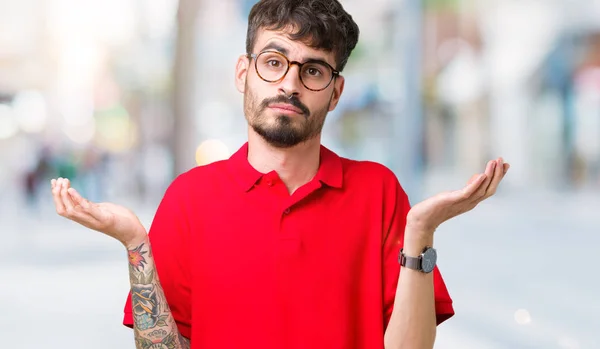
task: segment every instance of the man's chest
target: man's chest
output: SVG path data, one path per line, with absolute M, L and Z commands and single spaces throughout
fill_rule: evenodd
M 200 219 L 194 220 L 190 228 L 194 269 L 197 275 L 206 281 L 238 287 L 252 282 L 273 283 L 293 277 L 304 282 L 328 284 L 333 283 L 348 283 L 352 277 L 348 270 L 361 270 L 366 264 L 375 269 L 380 266 L 382 240 L 385 232 L 380 207 L 357 203 L 358 198 L 332 195 L 321 195 L 317 192 L 298 200 L 290 197 L 257 195 L 243 195 L 214 202 L 197 209 Z

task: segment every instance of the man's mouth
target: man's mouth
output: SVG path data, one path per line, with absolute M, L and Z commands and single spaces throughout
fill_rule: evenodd
M 284 103 L 277 103 L 269 105 L 269 108 L 275 110 L 275 111 L 287 114 L 304 114 L 304 113 L 301 109 L 294 106 L 290 104 Z

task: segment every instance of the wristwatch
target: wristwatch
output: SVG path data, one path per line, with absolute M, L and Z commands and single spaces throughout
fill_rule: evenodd
M 437 258 L 437 253 L 435 249 L 429 246 L 424 248 L 422 252 L 419 256 L 415 257 L 406 256 L 403 252 L 403 249 L 401 249 L 399 255 L 398 260 L 401 266 L 405 267 L 425 273 L 429 273 L 433 271 L 436 264 Z

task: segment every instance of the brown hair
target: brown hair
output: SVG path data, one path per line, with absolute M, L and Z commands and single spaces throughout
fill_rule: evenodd
M 290 29 L 288 36 L 292 40 L 299 40 L 311 47 L 334 53 L 336 61 L 336 69 L 342 71 L 347 62 L 350 55 L 357 43 L 359 35 L 359 28 L 350 15 L 344 9 L 338 0 L 261 0 L 252 7 L 248 19 L 248 26 L 246 42 L 246 52 L 251 54 L 259 29 L 275 30 Z

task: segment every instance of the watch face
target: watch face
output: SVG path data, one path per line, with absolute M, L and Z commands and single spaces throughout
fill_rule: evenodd
M 423 272 L 428 273 L 432 272 L 436 264 L 437 259 L 437 255 L 436 250 L 432 248 L 428 248 L 423 254 L 422 259 L 422 268 Z

